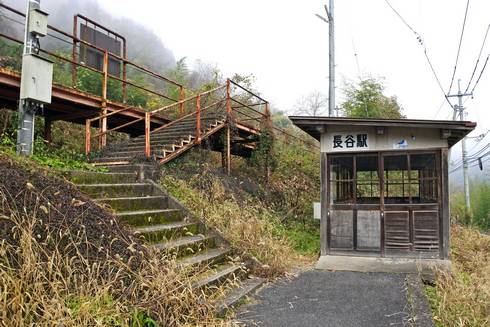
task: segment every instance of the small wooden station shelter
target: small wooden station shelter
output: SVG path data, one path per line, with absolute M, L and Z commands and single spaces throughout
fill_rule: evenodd
M 328 263 L 325 268 L 340 269 L 345 265 L 353 267 L 360 262 L 364 270 L 373 271 L 369 266 L 379 264 L 381 259 L 386 258 L 389 263 L 430 261 L 435 262 L 449 260 L 450 224 L 448 178 L 448 150 L 476 127 L 476 123 L 464 121 L 444 121 L 401 119 L 397 120 L 379 119 L 362 119 L 331 117 L 306 117 L 290 116 L 294 124 L 321 142 L 321 259 Z M 362 258 L 377 258 L 373 262 Z M 346 261 L 347 257 L 360 259 Z

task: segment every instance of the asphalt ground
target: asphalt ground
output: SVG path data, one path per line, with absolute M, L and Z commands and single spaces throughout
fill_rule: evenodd
M 363 273 L 339 271 L 335 272 L 311 270 L 301 273 L 297 277 L 280 281 L 266 286 L 259 291 L 252 303 L 242 306 L 237 314 L 237 320 L 247 326 L 293 327 L 297 326 L 306 327 L 371 327 L 394 326 L 409 326 L 410 306 L 408 305 L 404 274 L 370 273 Z

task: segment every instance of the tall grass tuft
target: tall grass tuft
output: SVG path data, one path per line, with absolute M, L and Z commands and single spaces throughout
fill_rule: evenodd
M 490 237 L 479 233 L 477 230 L 459 226 L 454 226 L 452 230 L 452 252 L 453 272 L 449 274 L 440 274 L 437 278 L 436 286 L 427 288 L 427 293 L 433 309 L 434 319 L 437 326 L 460 327 L 481 327 L 490 326 Z
M 277 216 L 260 202 L 254 202 L 255 199 L 244 197 L 239 199 L 226 189 L 221 179 L 210 171 L 204 168 L 200 173 L 195 175 L 188 181 L 175 178 L 169 175 L 164 176 L 162 182 L 170 192 L 192 210 L 195 215 L 202 218 L 209 226 L 217 230 L 237 249 L 246 257 L 258 259 L 263 265 L 257 267 L 254 272 L 264 277 L 276 277 L 284 274 L 301 259 L 294 251 L 291 243 L 288 239 L 280 226 L 280 222 Z M 207 183 L 204 188 L 202 183 Z

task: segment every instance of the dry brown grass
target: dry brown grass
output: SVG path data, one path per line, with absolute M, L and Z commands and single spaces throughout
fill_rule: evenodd
M 166 188 L 196 214 L 204 220 L 207 225 L 216 229 L 237 249 L 246 257 L 253 257 L 259 260 L 262 264 L 255 269 L 254 273 L 266 277 L 276 277 L 284 274 L 300 261 L 305 259 L 297 254 L 284 234 L 280 232 L 278 218 L 261 203 L 255 203 L 246 198 L 236 199 L 232 193 L 226 190 L 221 180 L 211 173 L 202 172 L 201 174 L 193 176 L 188 182 L 167 175 L 163 178 L 162 182 Z M 199 185 L 206 181 L 206 188 Z
M 455 225 L 452 229 L 452 254 L 453 270 L 452 274 L 439 274 L 435 288 L 428 288 L 427 292 L 433 308 L 434 318 L 437 326 L 470 326 L 479 327 L 490 326 L 490 237 L 482 235 L 476 230 Z
M 8 195 L 0 192 L 0 202 L 3 206 L 0 211 L 0 220 L 7 222 L 11 230 L 1 231 L 4 236 L 0 242 L 0 326 L 186 326 L 229 326 L 230 322 L 214 319 L 214 310 L 206 299 L 205 295 L 192 289 L 189 272 L 178 268 L 175 261 L 161 253 L 148 248 L 143 260 L 139 260 L 136 265 L 125 259 L 106 255 L 93 260 L 85 256 L 82 249 L 88 246 L 85 231 L 81 230 L 75 234 L 70 229 L 60 230 L 56 233 L 50 232 L 41 236 L 38 232 L 47 226 L 36 214 L 41 207 L 29 212 L 6 207 L 11 199 Z M 38 195 L 38 204 L 43 202 L 42 194 Z

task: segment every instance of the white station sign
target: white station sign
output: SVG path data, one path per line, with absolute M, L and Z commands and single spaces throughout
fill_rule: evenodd
M 333 133 L 330 137 L 330 147 L 332 151 L 358 151 L 369 150 L 370 146 L 369 134 L 366 132 L 344 132 L 340 133 Z

